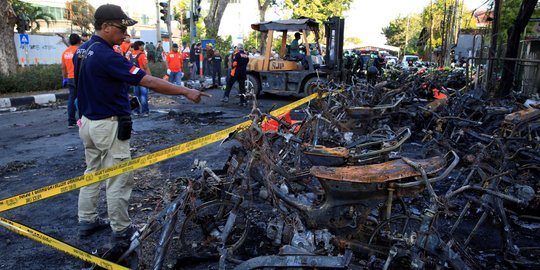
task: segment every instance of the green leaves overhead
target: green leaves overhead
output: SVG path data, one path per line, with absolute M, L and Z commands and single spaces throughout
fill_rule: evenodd
M 40 7 L 34 6 L 28 3 L 17 0 L 13 0 L 9 2 L 11 2 L 13 10 L 20 19 L 20 20 L 25 19 L 30 22 L 30 32 L 33 33 L 39 31 L 42 21 L 49 25 L 50 22 L 55 20 L 52 14 L 46 12 Z M 21 23 L 19 20 L 17 23 Z
M 92 32 L 92 26 L 94 22 L 94 18 L 95 8 L 85 0 L 73 0 L 72 3 L 73 14 L 72 17 L 72 22 L 74 26 L 78 26 L 81 30 L 81 32 Z
M 285 6 L 293 11 L 293 18 L 298 18 L 303 16 L 312 18 L 319 22 L 324 22 L 328 17 L 335 16 L 342 16 L 344 12 L 349 9 L 352 2 L 352 0 L 285 0 Z

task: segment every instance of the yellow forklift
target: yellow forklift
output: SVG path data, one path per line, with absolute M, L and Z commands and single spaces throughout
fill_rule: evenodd
M 265 50 L 261 56 L 251 56 L 247 68 L 246 92 L 258 95 L 265 93 L 281 95 L 303 96 L 311 94 L 319 81 L 326 81 L 331 79 L 340 80 L 342 67 L 343 43 L 344 19 L 337 17 L 332 17 L 325 23 L 326 43 L 326 49 L 319 44 L 319 23 L 312 19 L 308 18 L 270 21 L 262 22 L 250 25 L 254 30 L 267 33 L 267 38 Z M 299 31 L 305 48 L 304 53 L 305 61 L 300 61 L 288 54 L 287 37 Z M 274 35 L 280 32 L 282 32 L 281 49 L 278 56 L 272 54 Z M 308 44 L 308 35 L 314 35 L 315 43 Z

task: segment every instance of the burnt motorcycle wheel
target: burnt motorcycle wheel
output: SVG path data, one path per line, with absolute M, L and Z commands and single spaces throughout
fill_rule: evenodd
M 308 79 L 304 85 L 304 87 L 303 91 L 306 96 L 314 93 L 317 92 L 320 86 L 321 85 L 325 83 L 326 83 L 326 79 L 324 78 L 313 77 L 313 78 Z
M 226 224 L 231 212 L 236 206 L 232 201 L 216 200 L 205 203 L 199 206 L 188 215 L 182 225 L 179 236 L 184 250 L 194 256 L 202 258 L 206 257 L 209 258 L 219 256 L 218 248 L 221 246 L 223 233 Z M 225 242 L 225 248 L 231 250 L 235 250 L 242 245 L 248 233 L 249 225 L 249 221 L 246 216 L 246 212 L 242 209 L 235 209 L 237 216 L 234 223 L 234 226 Z
M 416 216 L 401 215 L 397 215 L 389 218 L 380 223 L 373 231 L 369 239 L 368 244 L 370 247 L 382 252 L 387 253 L 393 245 L 397 239 L 404 239 L 412 233 L 418 231 L 422 219 Z

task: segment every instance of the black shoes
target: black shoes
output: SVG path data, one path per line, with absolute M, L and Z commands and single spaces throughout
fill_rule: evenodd
M 79 237 L 86 237 L 96 232 L 106 228 L 109 227 L 110 223 L 109 220 L 108 220 L 98 217 L 95 221 L 91 223 L 85 222 L 79 222 Z
M 124 229 L 124 230 L 117 232 L 113 231 L 111 239 L 111 243 L 114 245 L 121 244 L 125 244 L 129 243 L 133 235 L 138 231 L 137 227 L 134 226 L 136 225 L 131 224 L 131 225 Z

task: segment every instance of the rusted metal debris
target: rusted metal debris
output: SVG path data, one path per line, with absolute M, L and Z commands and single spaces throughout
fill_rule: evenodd
M 180 194 L 169 211 L 170 218 L 160 214 L 162 225 L 173 220 L 181 222 L 180 241 L 170 241 L 176 234 L 169 224 L 163 228 L 153 269 L 160 269 L 166 257 L 189 258 L 205 256 L 221 269 L 290 268 L 430 269 L 540 268 L 540 203 L 538 173 L 540 166 L 540 109 L 527 107 L 512 100 L 487 100 L 471 93 L 444 87 L 453 84 L 431 74 L 419 73 L 401 75 L 391 74 L 392 79 L 374 86 L 364 83 L 337 85 L 330 83 L 319 88 L 330 93 L 327 97 L 310 103 L 297 122 L 286 122 L 254 109 L 251 115 L 253 123 L 249 129 L 231 136 L 242 145 L 234 148 L 224 168 L 218 170 L 202 165 L 198 166 L 199 176 L 193 178 Z M 272 119 L 279 124 L 278 129 L 266 132 L 260 127 L 264 119 Z M 176 253 L 167 252 L 167 245 L 181 245 L 172 249 Z

